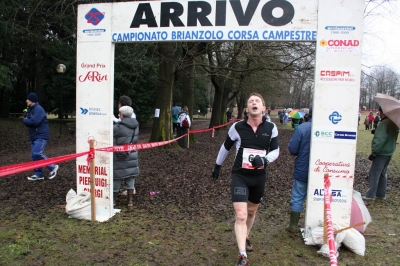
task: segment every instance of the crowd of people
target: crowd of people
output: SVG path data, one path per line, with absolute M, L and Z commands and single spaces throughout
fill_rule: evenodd
M 255 220 L 257 211 L 262 200 L 267 179 L 267 173 L 268 165 L 279 158 L 280 149 L 278 141 L 278 128 L 270 119 L 270 110 L 266 109 L 264 98 L 258 93 L 251 93 L 247 100 L 243 119 L 232 124 L 228 131 L 226 141 L 220 146 L 212 173 L 213 180 L 218 180 L 221 167 L 232 147 L 236 147 L 236 153 L 231 172 L 231 198 L 235 215 L 234 229 L 238 250 L 238 260 L 236 265 L 248 265 L 249 261 L 247 252 L 255 250 L 250 240 L 250 233 Z M 362 199 L 366 200 L 386 199 L 387 167 L 396 148 L 399 127 L 384 114 L 383 110 L 379 107 L 379 111 L 374 118 L 372 111 L 365 119 L 366 130 L 375 129 L 369 158 L 372 162 L 369 172 L 369 187 Z M 312 117 L 313 110 L 311 106 L 306 115 L 295 128 L 293 135 L 288 144 L 289 153 L 296 157 L 294 166 L 292 191 L 290 203 L 291 207 L 290 220 L 287 228 L 288 232 L 298 232 L 298 226 L 300 215 L 304 210 L 304 203 L 307 195 L 308 183 Z M 128 152 L 117 152 L 113 154 L 113 185 L 114 203 L 118 196 L 124 193 L 127 195 L 127 207 L 133 207 L 133 196 L 136 192 L 135 185 L 135 179 L 140 173 L 138 150 Z M 37 94 L 32 92 L 27 95 L 27 112 L 22 122 L 29 128 L 32 158 L 33 161 L 42 160 L 47 158 L 44 151 L 50 136 L 46 113 L 39 103 Z M 139 125 L 132 107 L 132 101 L 130 97 L 124 95 L 119 98 L 118 105 L 119 116 L 114 118 L 113 134 L 117 145 L 132 144 L 138 142 L 139 130 Z M 175 103 L 171 110 L 173 134 L 179 137 L 186 134 L 191 126 L 188 106 L 179 107 Z M 42 168 L 36 168 L 32 176 L 26 178 L 32 181 L 45 179 Z M 59 169 L 58 165 L 53 164 L 46 166 L 49 171 L 48 179 L 55 178 Z M 280 111 L 278 115 L 281 124 L 287 124 L 288 112 Z M 187 147 L 187 138 L 179 138 L 179 145 L 183 148 Z M 229 108 L 226 113 L 228 122 L 232 117 L 232 113 Z

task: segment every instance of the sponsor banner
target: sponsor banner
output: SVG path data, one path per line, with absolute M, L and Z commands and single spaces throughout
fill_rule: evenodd
M 323 39 L 317 42 L 317 49 L 321 51 L 321 52 L 330 53 L 360 53 L 361 51 L 361 41 L 358 39 L 351 39 L 339 38 L 335 39 L 334 38 L 330 39 Z
M 334 36 L 343 35 L 349 35 L 353 33 L 356 29 L 356 27 L 354 26 L 343 26 L 331 25 L 329 26 L 325 26 L 324 28 L 326 32 L 327 33 Z
M 331 204 L 333 205 L 338 204 L 347 205 L 350 201 L 350 204 L 352 199 L 352 195 L 350 192 L 349 188 L 343 187 L 345 188 L 340 188 L 330 187 L 330 193 L 332 196 Z M 324 188 L 320 187 L 313 187 L 309 190 L 312 197 L 312 202 L 315 203 L 323 203 L 324 201 Z
M 347 131 L 327 130 L 323 130 L 313 129 L 312 139 L 313 138 L 314 139 L 327 140 L 325 139 L 336 140 L 356 140 L 357 136 L 357 132 L 355 131 Z
M 293 30 L 289 29 L 269 30 L 229 30 L 225 29 L 213 30 L 208 30 L 167 30 L 155 32 L 149 31 L 144 31 L 134 32 L 130 31 L 122 32 L 113 32 L 111 36 L 111 42 L 140 42 L 171 41 L 192 41 L 196 40 L 221 41 L 225 40 L 228 41 L 236 41 L 240 40 L 245 41 L 316 41 L 317 30 Z
M 107 204 L 110 191 L 110 184 L 108 184 L 109 180 L 109 168 L 104 166 L 95 166 L 95 192 L 96 202 L 103 202 L 103 204 Z M 90 166 L 87 164 L 81 165 L 83 164 L 77 164 L 77 174 L 78 176 L 77 183 L 80 188 L 79 191 L 84 191 L 91 192 L 90 185 Z
M 343 67 L 327 67 L 319 69 L 316 72 L 316 82 L 318 82 L 322 84 L 343 85 L 356 85 L 359 80 L 359 76 L 358 71 L 356 74 L 355 68 L 349 69 L 351 68 Z

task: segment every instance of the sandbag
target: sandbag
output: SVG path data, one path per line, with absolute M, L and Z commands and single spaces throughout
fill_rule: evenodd
M 66 197 L 66 201 L 67 203 L 65 207 L 66 211 L 70 218 L 73 218 L 87 220 L 91 220 L 91 196 L 89 192 L 85 191 L 83 191 L 78 194 L 72 189 L 70 189 L 67 194 Z
M 357 230 L 353 228 L 351 228 L 344 231 L 346 235 L 342 243 L 345 246 L 350 250 L 359 255 L 364 256 L 365 254 L 365 239 L 363 235 Z

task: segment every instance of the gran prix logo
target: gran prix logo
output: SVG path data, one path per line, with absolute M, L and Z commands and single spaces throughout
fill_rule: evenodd
M 105 13 L 101 13 L 100 11 L 95 8 L 92 8 L 85 16 L 87 23 L 89 23 L 95 26 L 97 25 L 103 20 L 104 16 Z
M 336 111 L 334 111 L 330 116 L 329 114 L 329 119 L 332 123 L 333 124 L 338 124 L 338 121 L 339 123 L 342 119 L 342 115 L 341 115 Z

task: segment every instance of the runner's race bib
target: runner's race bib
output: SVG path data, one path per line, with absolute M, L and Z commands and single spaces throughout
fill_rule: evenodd
M 258 155 L 261 157 L 265 157 L 266 153 L 266 150 L 260 150 L 245 148 L 243 148 L 242 164 L 242 168 L 247 169 L 252 169 L 256 168 L 252 166 L 252 162 L 255 156 Z M 264 166 L 260 167 L 256 169 L 264 169 Z

